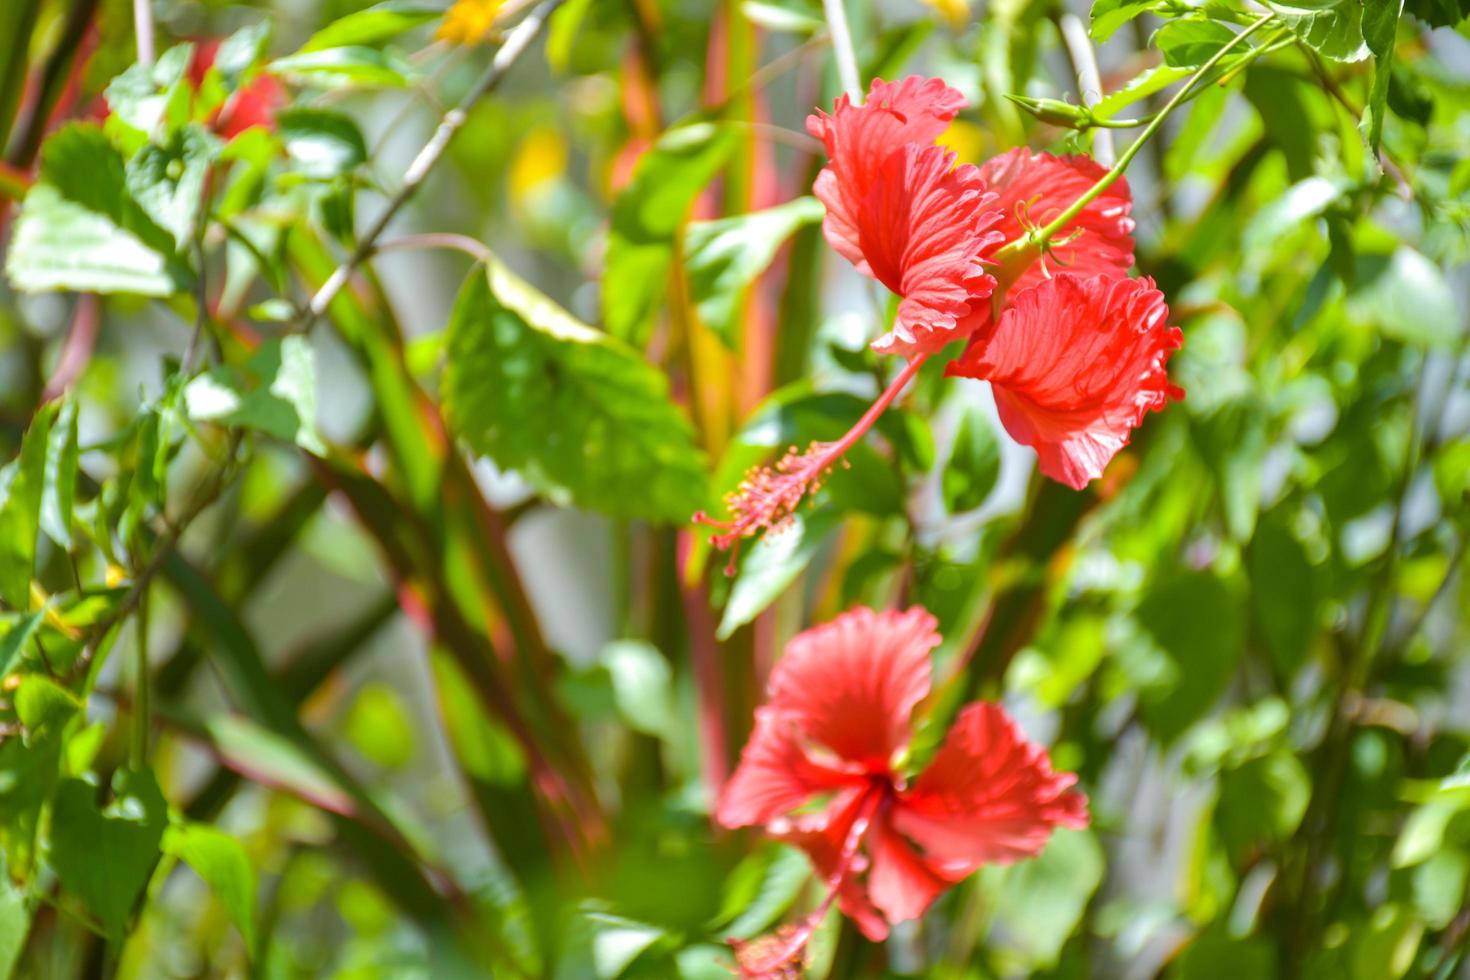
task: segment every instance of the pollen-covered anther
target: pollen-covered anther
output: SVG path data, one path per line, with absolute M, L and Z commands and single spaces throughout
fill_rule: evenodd
M 815 923 L 808 920 L 795 925 L 783 926 L 774 933 L 747 941 L 731 938 L 728 942 L 734 952 L 739 976 L 745 980 L 798 980 L 804 973 L 809 940 L 814 930 Z
M 794 446 L 773 466 L 752 468 L 733 492 L 724 499 L 730 515 L 729 521 L 716 521 L 701 513 L 694 516 L 696 521 L 723 531 L 710 539 L 716 548 L 724 550 L 734 547 L 741 539 L 751 537 L 762 531 L 778 532 L 789 526 L 796 510 L 803 500 L 820 490 L 832 468 L 842 456 L 834 443 L 813 442 L 803 453 Z

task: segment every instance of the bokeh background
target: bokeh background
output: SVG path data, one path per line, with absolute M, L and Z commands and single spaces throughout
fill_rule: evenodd
M 892 308 L 824 243 L 807 195 L 823 157 L 802 121 L 839 92 L 822 6 L 814 0 L 568 0 L 494 92 L 475 103 L 445 158 L 381 238 L 387 243 L 317 325 L 298 332 L 300 307 L 400 187 L 405 169 L 529 5 L 461 2 L 459 16 L 486 18 L 467 37 L 437 4 L 331 2 L 153 2 L 158 51 L 247 32 L 261 52 L 226 88 L 272 79 L 271 112 L 212 166 L 192 269 L 204 276 L 205 314 L 187 289 L 35 288 L 37 255 L 16 256 L 20 201 L 51 180 L 36 152 L 67 125 L 107 116 L 106 85 L 138 59 L 134 5 L 118 0 L 9 0 L 0 30 L 0 218 L 11 275 L 0 289 L 0 406 L 5 458 L 17 458 L 39 405 L 69 390 L 79 449 L 74 542 L 33 541 L 34 587 L 7 602 L 5 638 L 51 646 L 12 654 L 7 693 L 51 655 L 88 663 L 57 759 L 24 717 L 0 742 L 0 820 L 10 882 L 0 906 L 0 961 L 22 977 L 717 977 L 729 974 L 725 937 L 761 935 L 821 898 L 800 853 L 710 826 L 709 801 L 744 744 L 763 679 L 791 635 L 853 605 L 929 607 L 946 635 L 919 742 L 933 745 L 960 700 L 1000 698 L 1092 797 L 1093 827 L 1058 833 L 1039 860 L 980 872 L 878 947 L 833 914 L 814 943 L 811 977 L 1465 977 L 1470 930 L 1470 672 L 1465 547 L 1470 528 L 1470 277 L 1470 32 L 1453 0 L 1411 0 L 1383 34 L 1374 1 L 1051 3 L 1032 0 L 849 0 L 862 76 L 939 75 L 971 101 L 944 139 L 968 163 L 1020 145 L 1071 153 L 1126 146 L 1137 129 L 1075 131 L 1040 121 L 1007 95 L 1079 101 L 1077 52 L 1063 43 L 1064 24 L 1090 25 L 1105 118 L 1146 117 L 1241 24 L 1274 9 L 1285 28 L 1273 49 L 1213 75 L 1130 166 L 1140 273 L 1156 278 L 1186 339 L 1169 370 L 1188 398 L 1147 420 L 1102 480 L 1080 494 L 1044 480 L 998 426 L 988 386 L 929 370 L 789 530 L 744 548 L 735 576 L 677 512 L 711 509 L 748 466 L 852 424 L 893 368 L 864 349 Z M 606 366 L 611 403 L 648 392 L 676 403 L 630 451 L 558 400 L 565 364 L 526 338 L 468 356 L 451 336 L 457 296 L 478 262 L 455 236 L 477 243 L 648 371 Z M 194 330 L 203 329 L 198 369 L 242 369 L 256 345 L 287 336 L 305 345 L 310 399 L 291 398 L 299 427 L 208 414 L 174 398 Z M 151 675 L 148 766 L 173 817 L 162 841 L 64 822 L 46 781 L 133 771 L 140 658 Z M 567 832 L 548 817 L 532 746 L 593 794 Z M 608 243 L 619 236 L 661 252 L 650 267 Z M 89 885 L 78 861 L 123 884 Z M 528 737 L 494 705 L 518 704 Z M 32 621 L 50 595 L 63 618 Z

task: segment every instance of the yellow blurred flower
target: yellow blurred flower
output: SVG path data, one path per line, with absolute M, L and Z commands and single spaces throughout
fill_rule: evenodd
M 564 174 L 568 163 L 568 149 L 565 141 L 556 129 L 549 127 L 538 127 L 530 132 L 522 142 L 510 166 L 509 175 L 510 192 L 513 202 L 522 206 L 538 188 Z
M 931 7 L 948 21 L 950 25 L 957 28 L 965 25 L 970 17 L 970 9 L 968 0 L 923 0 Z
M 504 0 L 457 0 L 447 12 L 437 32 L 438 38 L 452 43 L 468 45 L 480 43 L 491 30 Z

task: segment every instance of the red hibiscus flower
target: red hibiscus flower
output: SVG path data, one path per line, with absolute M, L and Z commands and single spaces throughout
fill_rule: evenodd
M 223 138 L 229 140 L 255 126 L 274 128 L 275 115 L 288 101 L 287 93 L 279 81 L 269 74 L 262 73 L 257 75 L 230 97 L 216 112 L 210 123 L 215 132 Z M 198 41 L 189 69 L 189 78 L 196 88 L 200 86 L 217 57 L 221 41 L 217 39 Z
M 1167 380 L 1166 363 L 1171 353 L 1182 345 L 1182 332 L 1167 325 L 1168 307 L 1152 280 L 1063 274 L 1017 293 L 986 341 L 975 344 L 946 370 L 948 374 L 991 381 L 1001 422 L 1014 439 L 1037 450 L 1041 472 L 1077 490 L 1099 476 L 1149 410 L 1162 410 L 1169 398 L 1182 399 L 1184 392 Z
M 961 95 L 938 80 L 912 77 L 895 84 L 874 80 L 866 103 L 854 106 L 846 95 L 838 99 L 831 116 L 820 112 L 807 118 L 808 131 L 825 144 L 830 160 L 817 179 L 813 191 L 828 209 L 823 228 L 830 245 L 862 271 L 902 298 L 893 328 L 872 344 L 876 351 L 909 357 L 930 354 L 971 331 L 975 316 L 986 315 L 995 280 L 985 269 L 984 258 L 1006 239 L 996 227 L 1002 220 L 978 168 L 968 164 L 955 167 L 956 156 L 933 143 L 965 103 Z
M 755 729 L 718 804 L 715 818 L 726 827 L 763 825 L 771 835 L 804 848 L 829 889 L 827 901 L 808 920 L 764 940 L 736 946 L 746 976 L 779 976 L 799 963 L 811 931 L 833 901 L 874 941 L 885 939 L 890 924 L 920 917 L 940 893 L 988 863 L 1007 863 L 1040 853 L 1056 826 L 1080 828 L 1088 822 L 1085 796 L 1070 789 L 1076 777 L 1052 771 L 1045 749 L 1028 742 L 998 704 L 974 703 L 963 709 L 933 761 L 911 782 L 899 766 L 912 734 L 912 710 L 930 692 L 930 651 L 940 642 L 934 618 L 921 608 L 881 613 L 860 607 L 795 638 L 771 675 L 768 702 L 757 711 Z M 818 811 L 806 806 L 825 799 Z
M 1078 155 L 1058 157 L 1017 147 L 986 162 L 978 170 L 991 191 L 997 194 L 995 205 L 1004 215 L 999 228 L 1007 242 L 1019 238 L 1034 227 L 1046 225 L 1081 196 L 1107 172 L 1091 158 Z M 1126 179 L 1121 178 L 1087 206 L 1063 231 L 1061 240 L 1051 246 L 1050 255 L 1028 263 L 1008 285 L 1012 291 L 1040 284 L 1054 273 L 1127 275 L 1134 261 L 1132 233 L 1135 222 L 1129 217 L 1131 194 Z

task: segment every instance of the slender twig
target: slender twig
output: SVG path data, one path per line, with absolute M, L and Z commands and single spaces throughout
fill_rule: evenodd
M 1096 106 L 1102 98 L 1102 83 L 1096 56 L 1085 26 L 1079 17 L 1069 11 L 1058 17 L 1058 26 L 1077 78 L 1079 94 L 1082 104 L 1090 108 Z M 1111 167 L 1117 158 L 1112 132 L 1108 128 L 1100 127 L 1093 130 L 1093 156 L 1103 167 Z
M 864 96 L 854 48 L 843 0 L 824 0 L 824 8 L 833 47 L 840 83 L 854 103 L 860 103 Z
M 1184 102 L 1198 80 L 1207 76 L 1221 60 L 1259 29 L 1269 24 L 1275 15 L 1268 13 L 1258 18 L 1223 46 L 1196 71 L 1121 155 L 1112 168 L 1069 207 L 1043 228 L 1021 236 L 1001 249 L 994 258 L 1001 263 L 1016 262 L 1026 256 L 1035 254 L 1082 212 L 1087 206 L 1120 178 L 1133 158 L 1157 131 L 1173 111 Z
M 509 70 L 525 52 L 563 0 L 544 0 L 519 24 L 509 33 L 489 66 L 456 107 L 445 114 L 435 132 L 410 165 L 404 176 L 402 186 L 392 197 L 347 260 L 335 270 L 313 297 L 304 318 L 303 329 L 309 329 L 324 313 L 355 271 L 374 251 L 376 242 L 442 157 L 452 139 L 467 121 L 469 112 L 479 100 L 497 88 Z
M 151 0 L 134 0 L 133 5 L 135 33 L 138 63 L 146 67 L 151 67 L 155 60 L 154 24 Z

